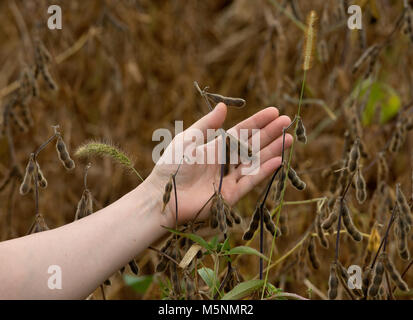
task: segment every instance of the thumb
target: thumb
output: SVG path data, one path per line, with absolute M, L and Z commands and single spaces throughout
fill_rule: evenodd
M 201 130 L 205 135 L 207 129 L 216 129 L 221 128 L 223 124 L 227 114 L 227 106 L 223 103 L 218 103 L 213 110 L 193 124 L 189 129 L 196 129 Z

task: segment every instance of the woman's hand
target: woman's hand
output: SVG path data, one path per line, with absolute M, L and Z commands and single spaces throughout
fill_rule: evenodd
M 257 113 L 233 127 L 227 132 L 239 137 L 239 129 L 249 129 L 249 141 L 250 145 L 252 129 L 260 129 L 260 163 L 258 172 L 254 175 L 243 175 L 241 169 L 249 166 L 241 163 L 239 166 L 231 165 L 229 174 L 224 177 L 222 187 L 222 193 L 224 198 L 230 205 L 234 205 L 237 201 L 277 169 L 281 163 L 282 137 L 282 130 L 290 124 L 291 120 L 286 116 L 279 116 L 278 110 L 272 106 Z M 197 213 L 211 196 L 218 187 L 219 183 L 221 166 L 217 158 L 219 153 L 215 152 L 216 156 L 214 164 L 189 164 L 183 160 L 176 177 L 178 204 L 178 222 L 183 223 L 194 218 Z M 155 196 L 159 198 L 160 203 L 162 203 L 164 188 L 173 173 L 178 169 L 178 163 L 166 164 L 162 163 L 167 157 L 174 156 L 178 142 L 183 140 L 183 150 L 192 143 L 193 131 L 197 128 L 207 137 L 207 129 L 218 129 L 222 127 L 227 113 L 227 107 L 221 102 L 208 114 L 195 123 L 189 128 L 176 136 L 167 148 L 150 175 L 145 182 L 153 191 Z M 205 161 L 208 150 L 220 148 L 222 137 L 215 139 L 215 143 L 211 142 L 197 145 L 196 150 L 197 159 L 204 158 Z M 170 200 L 164 211 L 167 220 L 167 224 L 171 226 L 175 225 L 175 206 L 174 191 L 172 190 Z M 287 133 L 285 141 L 285 148 L 290 148 L 292 141 L 292 136 Z M 198 218 L 203 219 L 207 217 L 209 206 L 206 206 Z

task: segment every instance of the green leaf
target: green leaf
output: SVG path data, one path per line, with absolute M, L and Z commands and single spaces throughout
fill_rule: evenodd
M 401 103 L 400 98 L 395 91 L 391 88 L 389 88 L 390 93 L 388 99 L 382 105 L 380 117 L 380 124 L 384 124 L 386 123 L 394 117 L 398 112 L 401 106 Z
M 372 122 L 376 113 L 376 110 L 379 105 L 381 106 L 380 117 L 380 124 L 384 124 L 394 117 L 398 112 L 401 106 L 400 98 L 396 91 L 391 87 L 384 83 L 378 82 L 374 82 L 371 84 L 370 93 L 367 102 L 362 115 L 362 122 L 364 126 L 370 125 Z M 367 87 L 361 90 L 359 102 L 363 102 L 368 91 Z
M 217 282 L 214 287 L 214 279 L 215 277 L 214 272 L 212 269 L 204 267 L 205 268 L 202 268 L 198 269 L 198 273 L 203 280 L 208 286 L 210 289 L 214 289 L 218 284 L 218 282 Z
M 268 258 L 255 249 L 247 246 L 240 246 L 233 248 L 225 253 L 229 255 L 234 254 L 244 254 L 255 255 L 264 259 L 268 261 Z
M 213 250 L 213 249 L 208 242 L 207 242 L 201 237 L 195 234 L 190 233 L 186 233 L 180 232 L 174 229 L 166 227 L 164 227 L 164 228 L 173 233 L 188 238 L 202 246 L 204 248 L 208 250 Z
M 142 276 L 134 276 L 125 274 L 123 278 L 126 284 L 131 287 L 136 291 L 142 294 L 144 294 L 152 282 L 153 281 L 153 277 L 152 275 Z
M 220 249 L 220 252 L 224 252 L 229 250 L 230 249 L 229 238 L 226 238 Z
M 222 300 L 238 300 L 244 298 L 263 286 L 264 282 L 264 280 L 248 280 L 250 281 L 243 282 L 239 284 L 235 287 L 229 292 L 225 294 L 222 298 Z
M 215 250 L 217 249 L 218 241 L 218 236 L 214 236 L 210 241 L 209 244 L 212 249 Z
M 385 93 L 381 84 L 377 82 L 375 82 L 371 84 L 370 92 L 366 106 L 363 112 L 362 118 L 362 122 L 364 126 L 370 125 L 372 121 L 375 114 L 376 108 L 378 103 L 385 97 Z M 361 95 L 361 101 L 363 101 L 363 97 L 364 95 L 365 94 Z

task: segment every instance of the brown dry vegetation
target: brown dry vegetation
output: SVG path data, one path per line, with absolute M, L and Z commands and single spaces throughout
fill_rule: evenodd
M 38 36 L 50 52 L 53 60 L 48 68 L 59 88 L 56 92 L 49 90 L 44 81 L 39 81 L 39 96 L 29 102 L 35 125 L 23 134 L 13 126 L 13 138 L 18 166 L 24 170 L 29 154 L 53 134 L 52 125 L 59 124 L 66 143 L 71 151 L 88 139 L 103 139 L 118 144 L 135 159 L 135 167 L 144 178 L 152 170 L 152 132 L 159 128 L 173 128 L 174 120 L 183 120 L 185 128 L 208 111 L 193 86 L 194 80 L 220 94 L 245 98 L 246 108 L 229 112 L 226 128 L 267 106 L 277 106 L 281 112 L 293 118 L 296 113 L 302 78 L 302 50 L 304 34 L 297 24 L 268 1 L 239 0 L 235 1 L 158 1 L 144 0 L 105 1 L 95 0 L 81 1 L 8 0 L 0 2 L 0 98 L 3 108 L 24 65 L 34 65 L 33 39 Z M 366 47 L 362 47 L 357 30 L 353 32 L 346 27 L 348 15 L 342 12 L 339 1 L 299 1 L 298 18 L 304 23 L 309 10 L 315 10 L 319 17 L 318 43 L 325 41 L 328 60 L 324 60 L 319 45 L 313 68 L 307 72 L 305 99 L 320 99 L 335 116 L 330 115 L 317 103 L 304 103 L 301 113 L 308 133 L 308 144 L 296 144 L 292 165 L 308 186 L 302 193 L 288 186 L 285 197 L 288 202 L 330 196 L 328 179 L 322 173 L 341 160 L 347 121 L 344 111 L 365 69 L 355 75 L 351 72 L 355 62 L 369 45 L 382 43 L 394 28 L 403 8 L 402 1 L 380 0 L 369 2 L 377 4 L 378 16 L 368 4 L 363 9 L 363 23 Z M 356 202 L 354 189 L 350 188 L 347 198 L 356 225 L 365 235 L 362 242 L 356 243 L 345 234 L 341 237 L 340 260 L 345 267 L 354 264 L 362 265 L 372 224 L 370 207 L 376 186 L 377 166 L 371 163 L 390 139 L 395 129 L 397 118 L 395 114 L 380 122 L 380 111 L 388 105 L 385 98 L 376 102 L 371 121 L 363 126 L 362 139 L 367 157 L 362 159 L 367 187 L 367 201 L 360 205 Z M 51 229 L 73 221 L 77 204 L 83 192 L 83 165 L 78 160 L 75 171 L 66 172 L 59 164 L 52 146 L 42 152 L 39 159 L 49 184 L 47 189 L 41 191 L 40 210 Z M 393 36 L 391 43 L 380 52 L 372 77 L 384 87 L 390 87 L 403 106 L 410 106 L 413 96 L 413 78 L 412 43 L 400 28 Z M 310 282 L 326 296 L 328 287 L 329 268 L 334 256 L 334 235 L 329 235 L 329 250 L 316 245 L 321 265 L 319 271 L 312 268 L 307 257 L 301 259 L 296 250 L 269 272 L 269 282 L 285 291 L 308 297 L 306 284 Z M 87 183 L 95 199 L 95 210 L 108 205 L 137 185 L 137 178 L 106 160 L 93 160 Z M 17 193 L 20 182 L 13 182 L 0 193 L 0 227 L 2 240 L 25 235 L 31 224 L 34 216 L 33 195 L 22 196 Z M 277 239 L 272 261 L 277 260 L 297 244 L 315 219 L 316 202 L 284 206 L 281 215 L 288 216 L 289 233 Z M 385 153 L 391 171 L 387 182 L 394 195 L 396 183 L 400 183 L 408 199 L 412 193 L 411 160 L 412 136 L 408 132 L 406 141 L 398 153 Z M 234 265 L 245 280 L 252 279 L 258 274 L 258 257 L 243 255 Z M 247 226 L 259 195 L 266 185 L 262 185 L 242 200 L 237 207 Z M 51 4 L 60 4 L 63 14 L 63 31 L 53 31 L 46 28 L 47 8 Z M 108 298 L 143 298 L 124 286 L 120 276 L 115 275 L 111 287 L 106 287 Z M 6 177 L 12 165 L 8 140 L 4 136 L 0 141 L 0 179 Z M 158 259 L 156 253 L 149 251 L 138 257 L 141 274 L 152 274 Z M 388 250 L 398 270 L 402 271 L 409 264 L 399 258 L 392 231 Z M 243 229 L 239 227 L 230 232 L 231 246 L 246 244 L 242 239 Z M 359 119 L 364 113 L 368 93 L 356 103 Z M 144 298 L 160 298 L 159 288 L 154 284 Z M 206 228 L 199 233 L 207 238 L 217 233 Z M 413 278 L 411 269 L 404 279 L 412 288 Z M 272 238 L 267 235 L 265 246 L 268 257 Z M 338 296 L 349 299 L 341 287 Z M 397 298 L 409 298 L 396 290 Z M 386 229 L 383 225 L 379 230 L 381 237 Z M 387 214 L 381 223 L 386 223 L 391 214 Z M 258 248 L 257 238 L 250 245 Z M 312 298 L 320 299 L 313 289 Z M 93 297 L 101 298 L 98 290 Z

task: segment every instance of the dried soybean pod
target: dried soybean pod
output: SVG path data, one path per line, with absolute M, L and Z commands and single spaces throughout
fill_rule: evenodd
M 330 213 L 330 215 L 325 219 L 321 225 L 324 230 L 329 230 L 334 222 L 337 220 L 340 209 L 340 207 L 341 197 L 338 197 L 335 202 L 334 207 Z
M 309 245 L 308 245 L 307 249 L 309 254 L 309 258 L 312 265 L 314 269 L 318 270 L 320 266 L 319 258 L 318 260 L 316 249 L 315 242 L 313 237 L 310 237 Z
M 128 263 L 131 270 L 135 275 L 138 275 L 139 271 L 139 268 L 135 260 L 134 259 L 132 260 Z
M 247 241 L 251 239 L 252 239 L 253 236 L 258 227 L 260 218 L 260 210 L 259 206 L 257 206 L 253 214 L 248 230 L 244 233 L 243 238 L 243 240 Z
M 36 173 L 37 175 L 37 183 L 39 187 L 43 188 L 43 189 L 47 187 L 48 184 L 47 181 L 44 176 L 37 161 L 35 162 L 37 167 Z
M 299 118 L 298 121 L 296 131 L 297 140 L 305 144 L 307 143 L 306 129 L 305 128 L 303 122 L 301 118 Z
M 358 164 L 360 157 L 360 140 L 357 138 L 354 142 L 349 154 L 348 165 L 348 171 L 351 173 L 355 172 L 358 166 Z
M 85 191 L 86 195 L 86 215 L 89 215 L 93 213 L 93 198 L 91 193 L 90 190 L 86 189 Z
M 73 160 L 71 159 L 65 143 L 64 142 L 62 138 L 59 133 L 56 144 L 56 148 L 58 155 L 59 159 L 67 170 L 71 170 L 75 168 L 75 164 Z
M 31 154 L 27 165 L 26 168 L 24 177 L 21 185 L 19 190 L 21 195 L 23 195 L 27 194 L 30 189 L 31 182 L 33 173 L 34 173 L 35 165 L 34 158 L 33 154 Z
M 32 226 L 31 230 L 29 230 L 28 234 L 31 234 L 45 231 L 49 230 L 49 228 L 46 223 L 42 214 L 40 213 L 35 216 L 35 220 Z
M 385 158 L 385 154 L 382 152 L 381 151 L 378 155 L 378 165 L 377 178 L 377 182 L 378 184 L 383 181 L 386 181 L 388 177 L 389 170 L 387 162 Z
M 371 283 L 367 293 L 368 298 L 369 297 L 376 297 L 378 294 L 380 287 L 382 283 L 384 272 L 384 268 L 383 261 L 382 259 L 378 259 L 377 263 L 376 263 Z
M 280 230 L 275 224 L 271 218 L 271 215 L 267 208 L 264 208 L 263 216 L 264 218 L 264 222 L 266 229 L 270 232 L 272 236 L 276 235 L 277 237 L 281 236 L 281 232 Z
M 382 253 L 381 256 L 384 266 L 393 281 L 400 290 L 404 291 L 408 291 L 409 289 L 407 283 L 404 281 L 399 273 L 393 263 L 388 256 L 387 253 Z
M 397 224 L 395 230 L 397 241 L 397 247 L 399 255 L 402 259 L 406 261 L 410 260 L 410 253 L 408 247 L 407 233 L 406 222 L 404 222 L 398 215 L 397 220 Z
M 166 257 L 162 256 L 159 261 L 157 265 L 156 266 L 155 271 L 161 273 L 165 271 L 168 265 L 169 261 Z
M 173 175 L 171 174 L 169 179 L 166 185 L 165 185 L 163 197 L 163 204 L 161 212 L 163 213 L 165 210 L 166 206 L 168 203 L 170 199 L 172 189 L 173 185 L 173 178 L 172 180 Z
M 305 182 L 300 179 L 295 170 L 290 167 L 288 173 L 288 177 L 292 185 L 298 190 L 304 190 L 306 186 Z
M 347 206 L 346 201 L 342 201 L 341 210 L 341 214 L 343 219 L 343 223 L 347 231 L 353 239 L 353 240 L 358 242 L 362 240 L 362 235 L 358 229 L 355 226 L 352 219 L 351 215 Z
M 222 198 L 219 195 L 217 203 L 217 214 L 218 226 L 220 230 L 222 233 L 226 233 L 227 231 L 227 226 L 226 222 L 225 217 L 224 207 Z
M 317 237 L 320 244 L 322 246 L 327 249 L 329 247 L 329 243 L 327 238 L 325 235 L 323 230 L 321 226 L 321 209 L 317 211 L 315 222 L 315 229 L 318 237 Z
M 363 273 L 362 282 L 362 290 L 365 298 L 366 297 L 367 297 L 368 288 L 369 288 L 371 281 L 371 275 L 372 271 L 370 267 L 366 267 L 366 268 Z
M 332 300 L 336 299 L 338 291 L 338 278 L 336 272 L 336 264 L 334 263 L 333 262 L 330 266 L 330 272 L 328 284 L 328 297 L 331 301 Z
M 364 203 L 367 197 L 366 183 L 360 168 L 358 168 L 357 171 L 355 179 L 356 193 L 356 197 L 359 203 L 360 204 Z
M 412 226 L 413 222 L 412 220 L 410 207 L 401 189 L 400 184 L 396 184 L 396 203 L 398 207 L 399 211 L 399 215 L 406 221 L 409 226 Z
M 227 105 L 227 106 L 231 106 L 239 108 L 241 108 L 245 106 L 246 102 L 245 100 L 240 98 L 226 97 L 219 94 L 211 93 L 204 91 L 203 92 L 206 97 L 213 101 L 215 103 L 219 103 L 221 102 Z
M 218 227 L 218 221 L 217 216 L 218 212 L 217 203 L 217 194 L 215 194 L 213 198 L 211 203 L 210 216 L 210 226 L 213 230 L 214 229 Z
M 84 191 L 82 195 L 82 196 L 78 203 L 76 212 L 75 216 L 75 220 L 78 220 L 88 215 L 86 213 L 87 203 L 87 199 Z
M 280 231 L 282 235 L 288 235 L 289 232 L 287 220 L 287 215 L 285 214 L 281 214 L 280 212 L 279 221 Z
M 390 152 L 395 153 L 399 151 L 403 144 L 406 136 L 406 126 L 401 122 L 403 121 L 399 121 L 396 123 L 396 127 L 393 133 L 391 140 L 390 139 L 389 150 Z
M 234 222 L 236 223 L 234 224 L 240 224 L 242 220 L 240 216 L 233 207 L 232 209 L 231 207 L 230 213 Z

